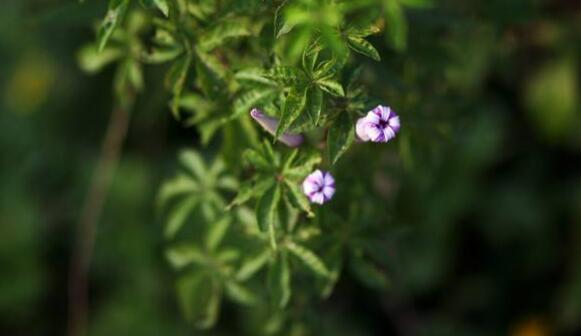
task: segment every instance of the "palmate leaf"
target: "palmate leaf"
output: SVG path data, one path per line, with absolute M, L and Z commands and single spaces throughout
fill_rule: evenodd
M 288 128 L 300 115 L 302 111 L 304 111 L 306 104 L 306 92 L 297 92 L 296 90 L 292 89 L 289 93 L 285 101 L 280 120 L 279 124 L 276 130 L 275 138 L 277 138 L 288 129 Z
M 189 176 L 183 175 L 185 174 L 180 174 L 166 182 L 162 185 L 160 191 L 158 195 L 157 206 L 162 207 L 173 197 L 189 193 L 194 193 L 199 191 L 199 184 Z
M 369 57 L 377 61 L 380 61 L 380 56 L 377 50 L 369 42 L 362 38 L 353 36 L 348 36 L 347 39 L 349 47 L 355 51 L 359 53 Z
M 269 89 L 261 88 L 244 92 L 235 99 L 232 105 L 233 109 L 233 114 L 229 117 L 232 119 L 249 112 L 252 107 L 263 105 L 266 102 L 271 100 L 276 97 L 277 91 L 273 88 Z
M 107 13 L 99 28 L 97 36 L 97 40 L 98 50 L 101 51 L 104 49 L 109 39 L 119 24 L 126 12 L 129 4 L 129 0 L 110 0 Z
M 291 295 L 291 277 L 290 268 L 286 254 L 284 252 L 280 252 L 271 265 L 269 269 L 267 280 L 267 288 L 268 288 L 272 305 L 279 308 L 284 308 L 289 302 Z
M 287 250 L 300 260 L 314 273 L 319 276 L 324 277 L 330 277 L 330 272 L 320 258 L 313 252 L 307 248 L 292 241 L 287 241 L 285 245 L 286 250 Z
M 355 138 L 355 132 L 353 122 L 347 113 L 341 113 L 336 121 L 334 122 L 329 130 L 327 141 L 328 155 L 332 164 L 335 164 L 338 160 L 346 151 L 353 142 Z
M 187 150 L 180 152 L 179 157 L 180 163 L 198 180 L 203 182 L 206 177 L 207 173 L 207 169 L 203 159 L 199 153 L 195 151 L 191 150 Z

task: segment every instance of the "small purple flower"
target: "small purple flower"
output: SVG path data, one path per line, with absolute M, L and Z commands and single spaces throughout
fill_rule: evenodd
M 332 175 L 328 172 L 323 172 L 320 170 L 316 170 L 308 176 L 306 178 L 303 182 L 303 191 L 308 197 L 312 203 L 322 204 L 330 200 L 333 196 L 335 192 L 335 181 Z
M 250 113 L 253 119 L 257 121 L 266 131 L 275 136 L 279 122 L 278 118 L 267 116 L 262 112 L 256 108 L 253 108 Z M 298 134 L 284 133 L 277 139 L 285 144 L 290 147 L 297 147 L 301 145 L 304 139 L 302 135 Z
M 387 142 L 394 138 L 399 131 L 400 127 L 400 121 L 399 117 L 390 107 L 379 105 L 377 107 L 370 111 L 368 113 L 365 117 L 358 119 L 356 126 L 356 134 L 362 141 L 383 142 Z

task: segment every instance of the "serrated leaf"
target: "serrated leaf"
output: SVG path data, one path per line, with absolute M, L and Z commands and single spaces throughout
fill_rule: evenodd
M 353 142 L 355 138 L 355 134 L 353 122 L 347 113 L 341 113 L 338 118 L 334 122 L 330 128 L 327 139 L 327 144 L 329 159 L 332 164 L 335 164 L 338 160 L 346 151 Z
M 247 258 L 242 264 L 236 274 L 236 279 L 239 281 L 245 281 L 249 279 L 261 269 L 265 266 L 271 256 L 271 252 L 268 250 L 264 250 L 263 252 L 255 256 Z
M 318 86 L 318 87 L 330 94 L 334 96 L 336 96 L 343 97 L 345 94 L 343 88 L 340 83 L 331 79 L 320 79 L 316 82 Z
M 233 219 L 229 216 L 225 216 L 214 223 L 210 224 L 209 225 L 208 231 L 205 242 L 208 250 L 211 251 L 215 250 L 219 245 L 223 239 Z
M 251 291 L 247 288 L 240 284 L 233 281 L 227 281 L 225 287 L 227 296 L 231 299 L 237 302 L 237 303 L 250 306 L 255 304 L 257 301 L 257 296 Z
M 317 275 L 324 277 L 327 277 L 331 274 L 321 259 L 313 252 L 307 248 L 292 241 L 288 241 L 285 245 L 286 249 L 300 260 L 312 271 Z
M 289 264 L 285 253 L 280 253 L 271 265 L 267 279 L 267 285 L 269 292 L 271 301 L 273 305 L 279 308 L 284 308 L 289 302 L 291 294 L 291 277 Z
M 191 196 L 186 198 L 180 202 L 174 207 L 168 216 L 168 219 L 166 224 L 164 233 L 166 238 L 169 239 L 173 238 L 175 235 L 183 225 L 193 209 L 199 201 L 199 197 L 195 196 Z
M 207 263 L 207 257 L 201 250 L 196 247 L 192 245 L 181 245 L 169 248 L 166 252 L 166 258 L 170 264 L 173 268 L 178 270 L 192 263 L 203 265 Z
M 397 51 L 401 51 L 406 48 L 407 40 L 407 22 L 402 8 L 398 1 L 384 0 L 384 7 L 386 26 L 386 30 L 387 38 L 390 43 Z
M 97 42 L 98 40 L 98 52 L 103 51 L 109 39 L 119 24 L 127 9 L 130 0 L 110 0 L 107 13 L 98 31 Z
M 377 50 L 369 42 L 364 39 L 360 37 L 348 36 L 347 38 L 350 48 L 359 53 L 369 57 L 377 61 L 380 61 L 380 56 Z
M 182 310 L 187 320 L 191 322 L 196 328 L 203 329 L 211 328 L 215 323 L 217 319 L 220 307 L 220 303 L 222 294 L 222 288 L 217 279 L 210 275 L 195 273 L 191 273 L 178 279 L 177 286 L 178 297 L 181 305 Z
M 322 113 L 323 107 L 323 91 L 318 88 L 314 87 L 309 89 L 308 94 L 308 109 L 311 118 L 315 126 L 319 125 Z
M 304 109 L 306 104 L 306 92 L 296 92 L 295 90 L 291 90 L 288 95 L 285 101 L 282 112 L 279 124 L 276 130 L 275 138 L 279 138 L 280 135 L 284 133 L 293 122 L 299 117 L 301 113 Z

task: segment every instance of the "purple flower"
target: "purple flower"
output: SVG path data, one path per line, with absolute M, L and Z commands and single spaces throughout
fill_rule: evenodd
M 250 113 L 253 119 L 257 121 L 266 131 L 273 135 L 275 135 L 279 123 L 279 119 L 267 116 L 262 112 L 256 108 L 253 108 Z M 297 147 L 301 145 L 304 139 L 302 135 L 298 134 L 283 133 L 278 139 L 285 144 L 290 147 Z
M 332 175 L 328 172 L 323 172 L 320 170 L 316 170 L 308 176 L 306 178 L 303 182 L 303 190 L 313 204 L 314 203 L 322 204 L 325 202 L 329 201 L 333 196 L 335 192 L 335 181 Z
M 379 105 L 377 107 L 370 111 L 368 113 L 365 117 L 358 119 L 356 126 L 356 134 L 362 141 L 383 142 L 387 142 L 394 138 L 400 129 L 400 121 L 399 117 L 390 107 Z

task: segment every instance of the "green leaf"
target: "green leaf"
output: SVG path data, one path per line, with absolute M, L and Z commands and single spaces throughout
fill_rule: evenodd
M 355 134 L 353 122 L 347 113 L 341 113 L 337 120 L 331 126 L 327 139 L 327 144 L 329 159 L 334 165 L 338 160 L 346 151 L 353 142 L 355 138 Z
M 246 150 L 243 154 L 243 159 L 258 170 L 264 171 L 268 171 L 272 170 L 274 163 L 266 158 L 260 153 L 255 150 Z
M 346 33 L 348 36 L 359 37 L 364 37 L 378 33 L 381 30 L 376 24 L 372 23 L 367 25 L 359 26 L 352 26 L 347 29 Z
M 109 39 L 119 24 L 127 9 L 130 0 L 110 0 L 107 13 L 98 31 L 97 42 L 98 40 L 98 52 L 103 51 Z
M 205 254 L 198 248 L 192 245 L 181 245 L 170 248 L 166 251 L 166 257 L 168 261 L 172 267 L 178 270 L 192 263 L 203 265 L 207 263 L 207 258 Z
M 256 211 L 257 217 L 257 222 L 259 227 L 263 232 L 268 230 L 270 238 L 271 245 L 273 249 L 276 249 L 277 244 L 276 240 L 275 231 L 276 221 L 278 217 L 278 208 L 281 196 L 280 186 L 276 183 L 262 196 L 258 202 Z
M 348 36 L 347 38 L 349 46 L 355 51 L 359 53 L 369 57 L 377 61 L 380 61 L 380 56 L 378 52 L 369 42 L 364 39 L 360 37 Z
M 223 239 L 233 219 L 229 216 L 225 216 L 214 223 L 209 225 L 208 231 L 205 242 L 208 250 L 212 251 L 216 249 Z
M 220 284 L 216 278 L 210 275 L 197 273 L 191 273 L 178 279 L 177 286 L 178 297 L 186 319 L 192 323 L 196 328 L 203 329 L 209 329 L 214 325 L 217 319 L 220 307 L 220 303 L 222 294 L 222 289 Z
M 171 48 L 152 48 L 151 51 L 142 53 L 140 59 L 142 62 L 150 64 L 159 64 L 168 62 L 173 60 L 180 56 L 183 52 L 183 48 L 173 47 Z
M 267 72 L 267 76 L 271 79 L 278 83 L 282 84 L 286 86 L 299 86 L 307 81 L 307 77 L 303 71 L 296 67 L 282 66 L 274 67 Z
M 183 55 L 175 62 L 173 64 L 166 75 L 165 80 L 166 87 L 170 89 L 173 95 L 172 103 L 170 105 L 173 116 L 177 119 L 179 119 L 179 111 L 180 97 L 184 87 L 188 72 L 191 62 L 191 56 L 187 53 Z
M 260 68 L 249 68 L 238 71 L 234 76 L 237 81 L 244 82 L 248 82 L 252 84 L 256 83 L 271 86 L 275 86 L 278 84 L 273 80 L 268 77 L 268 72 Z
M 267 279 L 267 286 L 269 291 L 272 304 L 279 308 L 284 308 L 289 302 L 291 294 L 291 278 L 290 269 L 286 254 L 281 252 L 271 265 Z
M 280 135 L 284 133 L 293 122 L 299 117 L 301 113 L 304 109 L 306 104 L 306 92 L 296 92 L 293 88 L 289 93 L 285 101 L 280 120 L 279 124 L 276 131 L 275 138 L 278 139 Z
M 155 7 L 159 9 L 163 14 L 164 16 L 168 17 L 169 13 L 169 9 L 168 0 L 141 0 L 142 5 L 147 8 L 151 8 Z
M 338 96 L 343 97 L 345 94 L 343 88 L 340 83 L 337 82 L 331 79 L 319 79 L 316 83 L 321 89 L 334 96 Z
M 179 153 L 179 160 L 182 165 L 186 168 L 200 181 L 204 181 L 207 173 L 207 170 L 203 159 L 199 153 L 195 151 L 191 150 L 185 150 Z
M 205 51 L 210 51 L 232 39 L 251 35 L 251 31 L 248 27 L 248 23 L 244 22 L 239 19 L 231 19 L 220 23 L 201 35 L 198 40 L 198 47 Z
M 171 179 L 163 184 L 158 195 L 158 202 L 157 200 L 158 207 L 164 206 L 168 200 L 176 196 L 183 194 L 191 193 L 199 191 L 199 187 L 198 183 L 188 176 L 181 174 Z
M 245 287 L 240 284 L 233 281 L 227 281 L 226 284 L 226 292 L 227 296 L 236 302 L 240 304 L 246 305 L 250 306 L 255 304 L 257 301 L 257 296 L 251 291 Z
M 78 62 L 82 70 L 90 74 L 96 73 L 103 69 L 106 66 L 119 59 L 123 56 L 123 52 L 121 50 L 113 48 L 106 48 L 100 52 L 94 44 L 89 44 L 91 45 L 87 45 L 80 50 L 77 56 Z
M 312 120 L 316 127 L 319 125 L 322 113 L 323 107 L 323 91 L 318 88 L 314 87 L 309 89 L 308 94 L 308 109 Z
M 324 277 L 330 277 L 330 272 L 320 258 L 313 252 L 307 248 L 292 241 L 287 241 L 285 245 L 286 249 L 290 252 L 300 260 L 312 271 L 317 275 Z
M 310 203 L 302 191 L 299 185 L 288 180 L 285 180 L 287 186 L 289 191 L 288 196 L 289 194 L 289 199 L 293 204 L 301 209 L 306 212 L 309 217 L 313 217 L 314 215 L 311 209 Z
M 272 89 L 263 89 L 259 89 L 247 91 L 237 97 L 234 101 L 232 105 L 233 109 L 233 114 L 229 117 L 232 119 L 249 112 L 253 107 L 262 105 L 265 102 L 272 100 L 276 95 L 276 90 Z
M 238 281 L 245 281 L 251 278 L 257 272 L 264 267 L 270 258 L 271 254 L 270 250 L 266 249 L 261 253 L 257 255 L 248 258 L 243 262 L 235 276 Z
M 388 0 L 384 0 L 385 18 L 387 28 L 386 29 L 387 37 L 389 42 L 396 50 L 401 51 L 406 48 L 407 40 L 407 22 L 402 8 L 398 1 Z
M 199 197 L 197 196 L 191 196 L 181 201 L 170 213 L 166 224 L 164 233 L 166 238 L 169 239 L 173 238 L 179 230 L 183 225 L 193 209 L 199 201 Z

